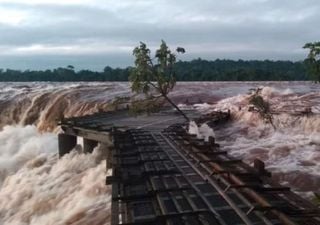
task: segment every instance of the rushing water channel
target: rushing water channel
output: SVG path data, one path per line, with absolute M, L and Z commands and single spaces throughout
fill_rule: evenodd
M 56 135 L 59 131 L 55 124 L 63 117 L 78 116 L 111 109 L 109 104 L 116 96 L 130 96 L 129 83 L 0 83 L 0 224 L 6 225 L 45 224 L 90 224 L 95 225 L 106 224 L 110 216 L 110 188 L 105 185 L 105 161 L 101 159 L 98 148 L 90 155 L 79 154 L 75 151 L 58 160 L 57 153 L 57 139 Z M 313 191 L 319 191 L 320 184 L 320 86 L 307 82 L 195 82 L 179 83 L 171 95 L 175 102 L 186 108 L 185 103 L 194 104 L 193 107 L 204 113 L 216 110 L 231 110 L 233 120 L 215 130 L 216 137 L 222 148 L 250 163 L 257 157 L 263 160 L 279 182 L 290 185 L 295 190 L 307 196 Z M 274 116 L 275 130 L 269 125 L 264 123 L 257 114 L 248 111 L 248 89 L 262 86 L 262 96 L 270 102 L 272 110 L 280 114 Z M 312 109 L 313 115 L 298 117 L 291 114 L 303 111 L 308 107 Z

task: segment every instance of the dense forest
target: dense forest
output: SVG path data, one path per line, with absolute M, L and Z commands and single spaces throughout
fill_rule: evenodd
M 280 61 L 274 61 L 266 60 L 262 61 L 254 60 L 247 61 L 241 60 L 236 61 L 232 60 L 222 60 L 218 59 L 214 61 L 209 61 L 200 59 L 189 61 L 180 61 L 175 64 L 176 78 L 179 81 L 264 81 L 268 81 L 272 80 L 276 81 L 295 80 L 308 80 L 308 78 L 305 66 L 303 62 Z M 70 65 L 64 68 L 59 68 L 51 70 L 36 71 L 28 70 L 24 71 L 8 69 L 4 70 L 0 68 L 0 81 L 127 81 L 132 68 L 112 68 L 108 66 L 101 72 L 86 70 L 76 71 L 74 67 Z

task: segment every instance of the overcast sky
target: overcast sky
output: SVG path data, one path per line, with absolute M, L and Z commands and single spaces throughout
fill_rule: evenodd
M 170 47 L 183 46 L 186 50 L 186 54 L 180 59 L 187 60 L 200 57 L 206 59 L 213 60 L 217 58 L 242 59 L 301 60 L 306 56 L 306 51 L 300 48 L 307 42 L 320 40 L 320 0 L 0 0 L 0 68 L 31 69 L 54 68 L 60 66 L 74 65 L 78 69 L 87 69 L 101 70 L 107 65 L 114 67 L 125 67 L 133 64 L 132 50 L 141 40 L 153 49 L 164 39 Z

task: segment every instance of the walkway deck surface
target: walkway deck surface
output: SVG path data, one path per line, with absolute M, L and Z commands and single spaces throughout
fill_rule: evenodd
M 182 117 L 171 111 L 166 111 L 148 116 L 130 117 L 125 111 L 117 113 L 107 113 L 63 120 L 61 125 L 66 134 L 80 136 L 90 137 L 98 141 L 103 141 L 105 136 L 111 136 L 114 147 L 112 151 L 112 176 L 107 177 L 107 184 L 112 185 L 112 219 L 111 224 L 166 224 L 179 225 L 185 224 L 196 225 L 200 224 L 235 225 L 245 224 L 260 225 L 264 224 L 271 225 L 289 224 L 320 225 L 320 211 L 314 205 L 295 194 L 289 188 L 273 183 L 270 173 L 264 169 L 264 163 L 256 159 L 254 167 L 250 167 L 242 161 L 229 156 L 227 152 L 219 150 L 219 145 L 212 139 L 208 142 L 196 138 L 185 131 L 186 124 Z M 227 118 L 227 114 L 215 113 L 211 118 L 211 124 Z M 197 113 L 191 111 L 187 113 L 191 117 L 200 117 Z

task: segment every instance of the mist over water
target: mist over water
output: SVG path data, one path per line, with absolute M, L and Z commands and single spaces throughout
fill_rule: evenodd
M 101 160 L 101 154 L 98 148 L 91 154 L 80 154 L 75 151 L 58 160 L 57 151 L 57 139 L 56 134 L 50 133 L 39 133 L 35 126 L 5 126 L 0 134 L 0 224 L 20 225 L 31 224 L 37 225 L 42 224 L 92 224 L 96 225 L 105 224 L 109 220 L 110 214 L 110 187 L 105 185 L 106 169 L 106 164 L 105 160 Z
M 20 126 L 12 126 L 6 125 L 0 133 L 0 144 L 1 148 L 0 155 L 0 185 L 2 184 L 6 177 L 13 174 L 19 170 L 23 165 L 37 157 L 45 157 L 49 154 L 55 154 L 57 149 L 57 139 L 55 134 L 50 133 L 46 133 L 40 134 L 37 130 L 35 126 L 28 125 L 24 127 Z
M 130 96 L 129 83 L 0 83 L 0 224 L 7 225 L 44 224 L 90 224 L 94 225 L 107 224 L 110 218 L 110 187 L 105 185 L 106 163 L 102 157 L 98 147 L 93 154 L 82 154 L 75 151 L 58 160 L 57 137 L 58 130 L 56 123 L 64 117 L 79 116 L 112 109 L 109 105 L 116 96 Z M 228 150 L 231 154 L 242 158 L 250 164 L 255 157 L 263 160 L 279 182 L 288 184 L 304 194 L 319 190 L 320 184 L 320 97 L 319 86 L 308 82 L 220 82 L 214 83 L 186 82 L 178 84 L 174 91 L 170 94 L 176 103 L 201 103 L 191 106 L 204 113 L 216 110 L 231 110 L 232 121 L 214 130 L 215 135 L 223 150 Z M 270 102 L 272 110 L 280 113 L 274 116 L 275 130 L 269 125 L 264 123 L 256 113 L 248 112 L 248 89 L 263 86 L 262 95 Z M 302 112 L 308 106 L 314 114 L 309 116 L 298 117 L 291 114 Z

